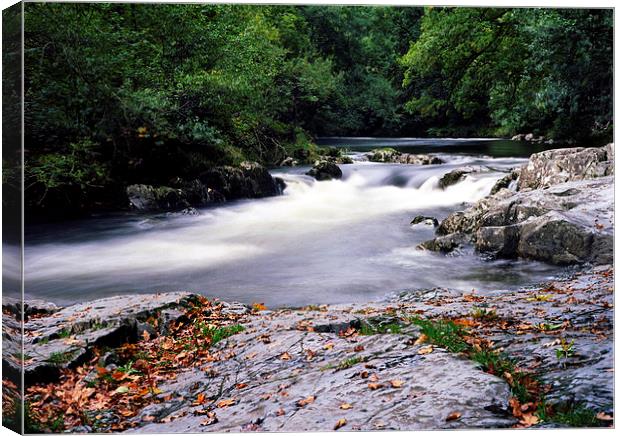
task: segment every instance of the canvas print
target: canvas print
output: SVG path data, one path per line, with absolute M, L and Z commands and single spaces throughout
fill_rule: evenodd
M 17 433 L 152 433 L 362 431 L 612 427 L 614 423 L 614 276 L 613 9 L 402 6 L 25 2 L 3 10 L 3 171 L 2 424 Z

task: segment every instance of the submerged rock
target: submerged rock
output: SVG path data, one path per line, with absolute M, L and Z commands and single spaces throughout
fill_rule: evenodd
M 318 181 L 322 181 L 342 178 L 342 172 L 340 168 L 334 163 L 327 161 L 321 161 L 314 165 L 306 174 L 313 177 Z
M 520 168 L 511 171 L 506 175 L 497 181 L 491 190 L 490 194 L 492 195 L 496 193 L 501 189 L 506 189 L 516 190 L 517 187 L 515 182 L 518 180 L 521 170 Z M 511 188 L 514 184 L 514 188 L 512 189 Z

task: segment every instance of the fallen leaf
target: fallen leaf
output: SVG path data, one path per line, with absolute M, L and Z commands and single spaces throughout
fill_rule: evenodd
M 424 334 L 421 334 L 419 338 L 414 342 L 414 345 L 420 345 L 428 340 L 428 336 Z
M 349 403 L 343 403 L 338 407 L 343 410 L 348 410 L 352 408 L 353 406 Z
M 369 383 L 368 386 L 368 388 L 372 390 L 376 390 L 382 387 L 383 385 L 379 383 Z
M 354 351 L 356 352 L 360 352 L 364 350 L 364 346 L 362 345 L 358 345 L 354 347 Z
M 236 400 L 234 399 L 225 399 L 227 400 L 222 400 L 217 403 L 216 406 L 216 407 L 221 408 L 223 408 L 236 404 Z
M 452 412 L 445 419 L 447 422 L 452 421 L 459 419 L 462 415 L 460 412 Z
M 142 337 L 144 341 L 148 341 L 150 338 L 150 333 L 149 335 L 148 331 L 144 330 L 142 334 Z
M 242 389 L 248 386 L 247 385 L 246 383 L 237 383 L 235 386 L 236 389 Z
M 263 303 L 253 303 L 252 306 L 253 310 L 256 311 L 263 311 L 267 310 L 267 308 L 265 304 Z
M 313 403 L 315 401 L 315 397 L 313 396 L 309 396 L 304 399 L 297 401 L 297 403 L 296 403 L 298 407 L 304 407 L 309 404 Z
M 328 343 L 323 346 L 323 349 L 328 350 L 332 349 L 334 346 L 334 344 L 332 343 Z
M 390 383 L 393 388 L 399 388 L 403 386 L 404 384 L 403 380 L 395 379 L 394 380 L 390 380 Z
M 524 414 L 522 418 L 519 422 L 519 423 L 525 427 L 529 427 L 538 423 L 539 422 L 539 418 L 533 414 Z
M 598 412 L 600 413 L 597 413 L 596 417 L 598 420 L 607 421 L 613 421 L 614 418 L 610 415 L 603 412 Z
M 433 348 L 435 348 L 431 345 L 429 345 L 429 346 L 421 348 L 418 350 L 417 354 L 421 355 L 425 355 L 433 352 Z
M 199 393 L 197 397 L 193 404 L 194 405 L 200 405 L 204 404 L 206 400 L 206 396 L 202 393 Z
M 280 359 L 283 360 L 290 360 L 291 358 L 290 354 L 286 352 L 284 352 L 284 353 L 280 355 Z
M 282 408 L 281 408 L 276 411 L 276 416 L 281 416 L 285 415 L 285 410 Z
M 338 420 L 334 427 L 334 430 L 337 430 L 342 427 L 346 425 L 347 422 L 346 419 L 342 418 Z

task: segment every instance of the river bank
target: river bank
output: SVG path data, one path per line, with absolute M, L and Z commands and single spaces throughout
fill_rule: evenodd
M 159 294 L 140 298 L 114 297 L 61 309 L 48 306 L 37 312 L 33 303 L 26 326 L 26 376 L 29 422 L 40 431 L 100 432 L 126 430 L 145 432 L 262 431 L 427 429 L 451 428 L 610 425 L 613 414 L 613 268 L 602 266 L 533 288 L 484 295 L 442 289 L 396 294 L 382 302 L 272 310 L 260 305 L 252 307 L 208 300 L 192 294 Z M 4 323 L 10 325 L 5 305 Z
M 599 148 L 554 150 L 534 155 L 518 169 L 505 168 L 505 178 L 483 166 L 463 166 L 462 160 L 447 167 L 437 164 L 432 178 L 409 179 L 405 183 L 432 183 L 431 196 L 456 195 L 466 186 L 489 193 L 464 211 L 449 212 L 439 220 L 421 215 L 407 230 L 423 227 L 420 236 L 435 236 L 415 250 L 433 261 L 428 267 L 449 263 L 455 266 L 477 258 L 495 267 L 501 257 L 514 264 L 536 252 L 538 260 L 572 266 L 555 270 L 554 279 L 530 280 L 515 286 L 455 287 L 448 285 L 429 287 L 412 280 L 408 290 L 385 287 L 382 298 L 296 306 L 230 303 L 187 292 L 116 296 L 60 307 L 46 301 L 27 301 L 23 356 L 19 341 L 20 304 L 3 300 L 4 373 L 16 377 L 24 364 L 29 430 L 89 432 L 123 431 L 154 432 L 353 430 L 586 426 L 607 426 L 613 423 L 613 225 L 613 146 Z M 442 255 L 423 246 L 441 243 L 452 240 Z M 5 399 L 18 387 L 4 379 Z M 317 186 L 343 186 L 342 181 L 326 181 Z M 411 164 L 393 164 L 407 172 Z M 403 154 L 392 154 L 390 159 L 402 160 Z M 367 207 L 361 218 L 370 216 Z

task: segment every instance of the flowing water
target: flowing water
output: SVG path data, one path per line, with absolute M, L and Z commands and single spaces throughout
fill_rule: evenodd
M 380 140 L 331 139 L 323 142 L 347 147 L 355 160 L 354 164 L 342 165 L 343 180 L 318 182 L 304 174 L 308 167 L 272 171 L 287 182 L 284 195 L 272 198 L 231 202 L 221 206 L 201 209 L 199 217 L 165 214 L 121 214 L 65 223 L 30 226 L 26 233 L 25 295 L 65 303 L 127 293 L 185 290 L 223 299 L 264 303 L 271 307 L 374 300 L 394 291 L 440 286 L 483 291 L 511 288 L 547 279 L 559 273 L 559 268 L 528 261 L 487 261 L 472 253 L 453 257 L 417 250 L 415 245 L 433 237 L 433 227 L 428 225 L 409 226 L 411 219 L 420 214 L 441 218 L 487 195 L 495 182 L 509 169 L 523 164 L 525 159 L 519 151 L 495 153 L 501 157 L 479 155 L 489 152 L 489 146 L 502 147 L 500 143 L 445 140 L 435 147 L 408 143 L 389 143 L 410 150 L 436 151 L 446 164 L 427 166 L 370 163 L 362 161 L 360 150 L 383 144 Z M 437 188 L 437 182 L 442 175 L 462 165 L 483 165 L 490 171 L 470 175 L 459 183 L 444 190 Z

